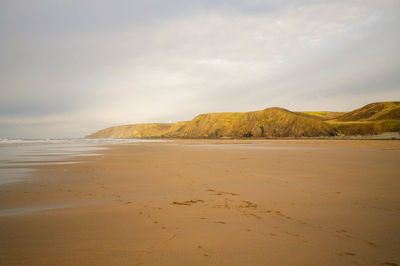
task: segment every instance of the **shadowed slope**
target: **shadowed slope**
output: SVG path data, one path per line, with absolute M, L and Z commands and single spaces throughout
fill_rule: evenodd
M 348 122 L 328 121 L 330 125 L 334 127 L 339 132 L 343 135 L 375 135 L 387 132 L 400 132 L 400 120 L 379 120 L 375 121 L 350 121 Z

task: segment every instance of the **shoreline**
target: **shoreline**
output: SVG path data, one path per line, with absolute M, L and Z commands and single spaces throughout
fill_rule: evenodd
M 0 264 L 28 263 L 32 265 L 109 264 L 175 265 L 180 264 L 203 265 L 259 265 L 268 262 L 273 265 L 284 264 L 331 265 L 356 263 L 366 265 L 389 263 L 399 263 L 400 233 L 399 159 L 400 141 L 350 140 L 346 141 L 306 140 L 179 140 L 173 142 L 157 143 L 136 143 L 108 145 L 101 156 L 70 158 L 81 163 L 34 166 L 35 171 L 29 180 L 0 186 L 0 210 L 46 206 L 55 207 L 0 217 L 0 227 L 5 229 L 0 234 Z
M 170 141 L 179 140 L 195 140 L 199 141 L 208 140 L 265 140 L 400 140 L 400 132 L 385 132 L 380 134 L 374 135 L 350 135 L 330 136 L 308 137 L 303 136 L 301 137 L 252 137 L 248 138 L 244 137 L 240 138 L 241 137 L 223 137 L 215 138 L 211 137 L 197 138 L 188 138 L 182 137 L 178 138 L 160 137 L 146 137 L 124 138 L 127 139 L 150 140 L 172 140 Z M 86 137 L 84 139 L 94 140 L 102 138 Z M 113 139 L 125 139 L 123 138 L 110 138 Z

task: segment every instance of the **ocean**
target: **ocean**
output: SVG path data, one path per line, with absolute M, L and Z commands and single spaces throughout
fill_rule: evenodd
M 31 166 L 55 164 L 66 164 L 79 163 L 78 157 L 83 156 L 96 156 L 101 155 L 103 151 L 107 149 L 109 145 L 123 143 L 152 142 L 164 142 L 170 140 L 155 140 L 133 139 L 0 139 L 0 185 L 15 182 L 19 182 L 28 179 L 30 175 L 34 170 Z

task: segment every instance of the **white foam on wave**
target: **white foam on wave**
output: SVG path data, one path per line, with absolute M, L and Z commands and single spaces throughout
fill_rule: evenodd
M 80 163 L 75 157 L 84 156 L 99 156 L 104 154 L 100 151 L 107 150 L 109 145 L 125 143 L 163 142 L 170 142 L 170 140 L 163 140 L 153 139 L 149 140 L 143 139 L 3 139 L 0 139 L 0 184 L 15 182 L 25 179 L 32 172 L 29 167 L 40 165 L 75 163 Z M 21 170 L 21 167 L 27 170 Z
M 138 143 L 153 142 L 172 142 L 175 140 L 152 139 L 86 139 L 82 138 L 64 139 L 10 139 L 4 138 L 0 140 L 0 144 L 57 144 L 78 143 L 82 143 L 82 144 L 86 143 L 90 144 L 91 143 L 95 144 L 102 143 L 135 143 L 140 142 Z

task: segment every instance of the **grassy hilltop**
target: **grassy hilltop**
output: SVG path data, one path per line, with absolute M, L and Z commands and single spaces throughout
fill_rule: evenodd
M 350 112 L 292 112 L 282 108 L 274 107 L 259 111 L 226 113 L 211 113 L 198 115 L 193 120 L 175 123 L 176 124 L 156 123 L 125 125 L 112 127 L 101 130 L 87 137 L 90 138 L 225 138 L 237 138 L 252 137 L 261 138 L 284 137 L 312 137 L 346 135 L 368 135 L 400 131 L 400 102 L 381 102 L 370 104 Z

